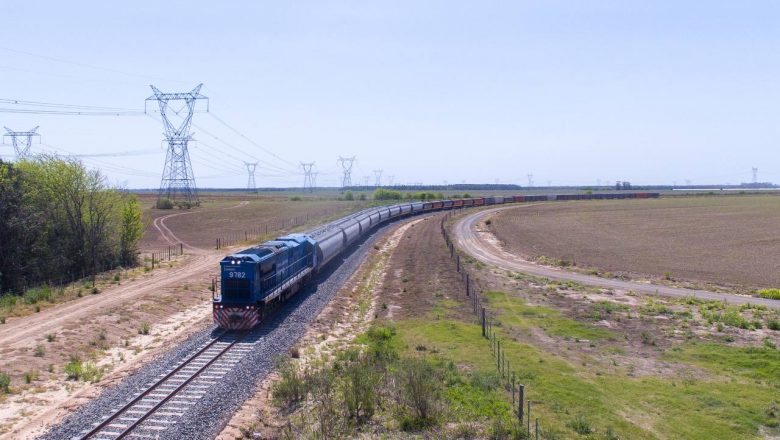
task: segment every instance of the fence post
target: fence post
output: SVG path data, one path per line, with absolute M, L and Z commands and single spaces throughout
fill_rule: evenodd
M 183 243 L 180 243 L 180 251 L 179 255 L 183 255 Z
M 524 422 L 523 421 L 524 415 L 524 388 L 525 388 L 524 384 L 519 384 L 518 395 L 518 418 L 520 423 Z
M 531 401 L 530 398 L 527 402 L 527 412 L 526 416 L 527 420 L 527 437 L 530 437 L 531 416 Z
M 535 418 L 535 440 L 538 440 L 539 436 L 539 425 L 538 418 L 539 417 Z
M 500 344 L 500 340 L 496 340 L 497 348 L 496 353 L 498 354 L 496 355 L 497 361 L 497 368 L 499 371 L 500 373 L 500 361 L 501 355 Z
M 482 331 L 482 336 L 485 337 L 486 335 L 486 315 L 484 306 L 481 310 Z
M 515 402 L 515 388 L 516 390 L 515 381 L 515 373 L 513 370 L 512 375 L 512 380 L 511 378 L 512 384 L 512 405 L 514 408 Z
M 460 255 L 457 255 L 456 260 L 457 268 L 457 272 L 459 272 L 459 274 L 461 270 L 460 261 Z

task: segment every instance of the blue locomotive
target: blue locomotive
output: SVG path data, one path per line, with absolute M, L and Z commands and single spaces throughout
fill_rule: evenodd
M 220 262 L 221 277 L 220 294 L 213 298 L 213 314 L 215 323 L 222 329 L 250 329 L 259 323 L 276 305 L 293 295 L 311 279 L 313 275 L 380 224 L 399 217 L 449 209 L 531 201 L 630 198 L 658 198 L 658 193 L 611 193 L 607 194 L 593 194 L 489 197 L 425 202 L 414 202 L 366 209 L 302 234 L 289 234 L 227 256 Z

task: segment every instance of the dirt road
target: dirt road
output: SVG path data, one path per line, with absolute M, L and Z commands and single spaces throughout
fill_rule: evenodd
M 478 227 L 479 222 L 495 212 L 516 207 L 511 206 L 490 209 L 472 213 L 457 221 L 453 230 L 456 242 L 460 248 L 476 259 L 484 263 L 496 266 L 503 269 L 527 273 L 555 280 L 573 281 L 581 284 L 605 288 L 625 290 L 631 290 L 639 293 L 672 297 L 695 297 L 708 300 L 724 301 L 735 304 L 759 304 L 776 309 L 780 309 L 780 301 L 776 300 L 690 289 L 678 288 L 660 285 L 603 278 L 595 276 L 582 274 L 540 265 L 525 260 L 502 249 L 497 239 L 488 231 Z

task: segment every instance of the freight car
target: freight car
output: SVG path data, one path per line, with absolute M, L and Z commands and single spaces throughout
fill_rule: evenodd
M 249 329 L 258 324 L 274 307 L 299 291 L 316 273 L 381 224 L 401 217 L 448 209 L 509 203 L 561 200 L 632 198 L 659 198 L 659 193 L 624 193 L 570 195 L 535 195 L 475 198 L 424 202 L 415 202 L 365 209 L 302 234 L 290 234 L 243 250 L 225 257 L 220 261 L 220 293 L 213 298 L 213 315 L 215 323 L 223 329 Z

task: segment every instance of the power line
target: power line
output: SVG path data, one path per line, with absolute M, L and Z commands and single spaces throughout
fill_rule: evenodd
M 255 146 L 268 154 L 285 163 L 292 166 L 295 166 L 295 164 L 279 156 L 246 136 L 233 127 L 228 124 L 212 112 L 208 112 L 213 118 L 238 135 Z
M 114 107 L 108 107 L 84 105 L 68 104 L 44 102 L 40 101 L 30 101 L 4 98 L 0 98 L 0 103 L 27 106 L 29 106 L 59 108 L 76 109 L 91 110 L 114 111 L 139 112 L 141 111 L 137 109 Z

